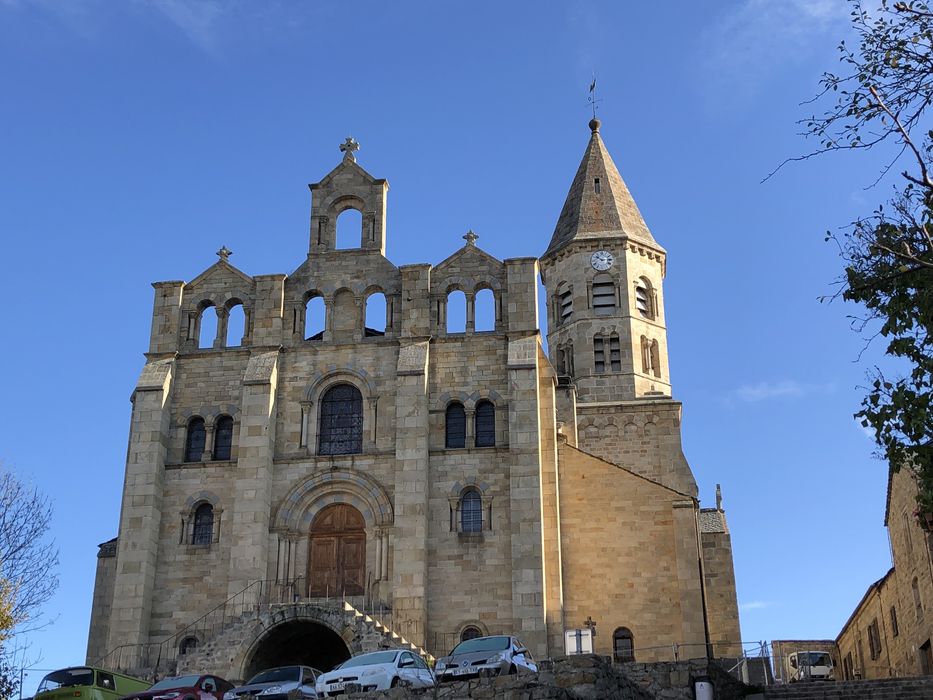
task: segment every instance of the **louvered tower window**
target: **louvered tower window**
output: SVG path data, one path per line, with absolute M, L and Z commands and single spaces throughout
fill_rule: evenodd
M 184 462 L 196 462 L 202 459 L 206 441 L 206 437 L 205 424 L 203 419 L 199 417 L 195 417 L 190 420 L 187 427 Z
M 558 294 L 558 322 L 563 323 L 569 319 L 573 312 L 572 289 L 568 288 Z
M 464 492 L 461 498 L 460 508 L 461 528 L 462 533 L 482 533 L 482 500 L 480 495 L 475 489 L 471 489 Z
M 216 423 L 214 441 L 214 460 L 231 460 L 233 430 L 233 419 L 228 416 L 221 416 Z
M 621 371 L 621 359 L 619 338 L 617 334 L 611 334 L 609 344 L 610 363 L 611 371 Z
M 613 281 L 605 278 L 601 279 L 597 278 L 593 283 L 592 288 L 592 295 L 594 312 L 598 316 L 606 316 L 611 315 L 615 312 L 616 304 L 616 296 L 615 285 Z
M 321 400 L 319 449 L 318 453 L 323 455 L 352 454 L 362 452 L 362 396 L 357 388 L 348 384 L 339 384 L 328 389 Z
M 641 278 L 635 282 L 635 301 L 636 309 L 643 318 L 655 319 L 654 298 L 653 290 L 648 280 Z
M 475 447 L 488 447 L 495 446 L 495 406 L 489 401 L 481 401 L 476 405 L 475 418 Z
M 594 338 L 594 368 L 596 373 L 601 373 L 605 372 L 605 346 L 603 338 L 599 336 Z
M 465 448 L 465 439 L 466 423 L 465 410 L 462 404 L 455 402 L 449 405 L 446 410 L 445 421 L 445 448 Z

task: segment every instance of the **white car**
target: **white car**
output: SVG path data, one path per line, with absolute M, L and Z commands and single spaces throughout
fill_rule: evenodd
M 470 679 L 486 675 L 498 675 L 524 673 L 536 673 L 538 669 L 530 652 L 524 644 L 514 637 L 501 635 L 469 639 L 462 642 L 455 647 L 448 656 L 438 659 L 435 666 L 438 682 Z
M 410 651 L 392 649 L 358 655 L 344 662 L 332 670 L 318 677 L 316 689 L 321 697 L 333 697 L 346 694 L 348 689 L 365 691 L 384 690 L 401 685 L 414 688 L 434 687 L 435 683 L 434 675 L 423 659 Z

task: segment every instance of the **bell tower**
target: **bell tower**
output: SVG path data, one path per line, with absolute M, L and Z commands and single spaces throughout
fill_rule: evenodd
M 665 272 L 666 252 L 654 239 L 601 139 L 599 119 L 590 120 L 591 137 L 562 209 L 549 246 L 539 262 L 548 300 L 548 343 L 550 358 L 559 373 L 575 385 L 578 401 L 590 403 L 670 396 L 671 390 L 667 353 L 662 284 Z

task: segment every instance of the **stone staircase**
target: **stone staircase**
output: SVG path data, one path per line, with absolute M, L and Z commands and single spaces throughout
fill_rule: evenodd
M 918 677 L 914 678 L 898 678 L 852 681 L 822 681 L 802 682 L 770 687 L 764 692 L 764 699 L 769 700 L 930 700 L 933 696 L 933 677 Z

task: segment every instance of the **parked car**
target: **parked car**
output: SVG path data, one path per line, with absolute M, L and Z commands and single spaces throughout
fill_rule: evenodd
M 269 669 L 261 672 L 252 677 L 246 684 L 233 688 L 225 693 L 222 700 L 237 700 L 244 696 L 251 695 L 264 700 L 291 700 L 295 698 L 318 698 L 315 688 L 317 678 L 321 675 L 321 671 L 311 667 L 303 666 L 286 666 Z
M 435 670 L 439 682 L 469 679 L 484 675 L 495 675 L 528 672 L 537 673 L 537 667 L 528 649 L 516 637 L 499 635 L 475 638 L 461 642 L 448 655 L 437 660 Z
M 47 674 L 42 680 L 35 695 L 36 700 L 56 700 L 60 698 L 70 698 L 85 697 L 97 700 L 115 700 L 133 692 L 148 689 L 151 684 L 147 681 L 122 674 L 98 668 L 84 666 L 61 669 Z
M 433 687 L 435 683 L 434 675 L 424 660 L 416 654 L 405 650 L 390 649 L 358 655 L 344 662 L 331 671 L 320 676 L 317 683 L 317 691 L 323 697 L 333 697 L 346 694 L 348 686 L 358 686 L 361 691 L 384 690 L 401 685 L 415 688 Z
M 212 675 L 186 675 L 165 678 L 156 683 L 147 690 L 126 695 L 120 700 L 221 700 L 226 692 L 234 688 L 233 684 L 220 677 Z

